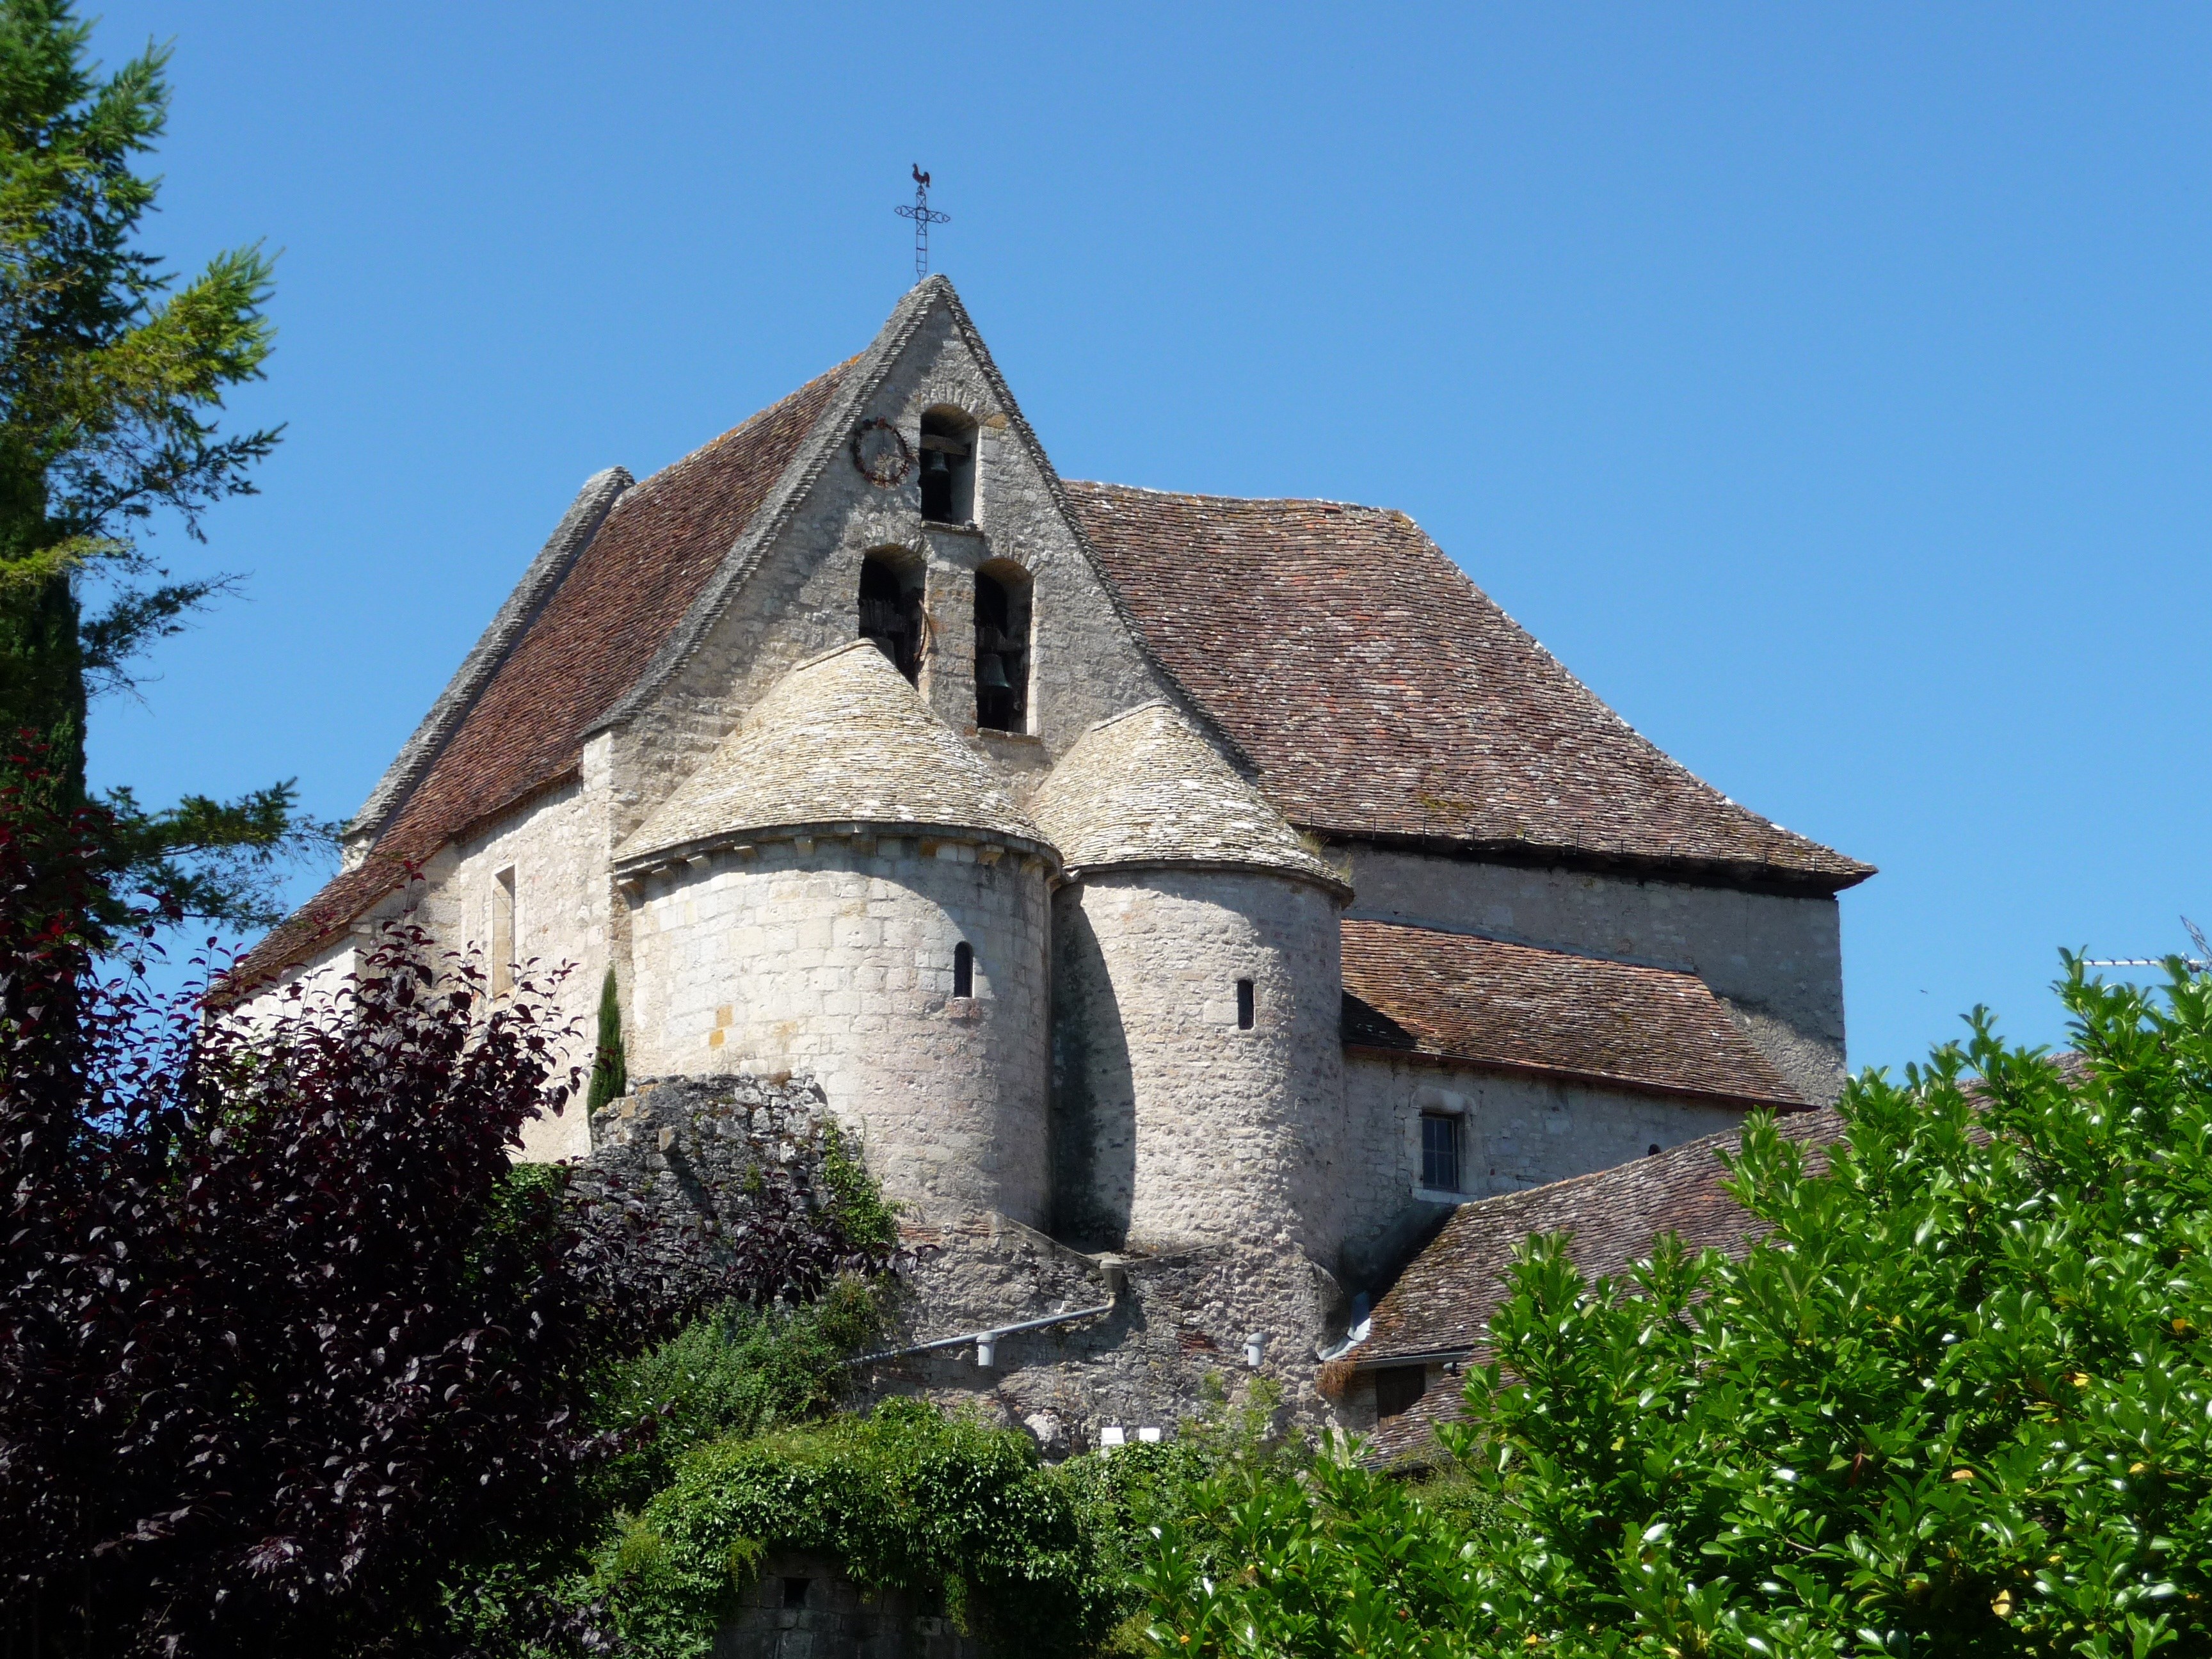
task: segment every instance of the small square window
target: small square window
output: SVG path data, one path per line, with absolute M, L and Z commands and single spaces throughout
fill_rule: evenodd
M 1424 1113 L 1421 1118 L 1422 1186 L 1429 1190 L 1456 1193 L 1462 1190 L 1460 1165 L 1460 1120 L 1456 1115 L 1437 1113 Z
M 1385 1368 L 1374 1373 L 1377 1420 L 1385 1420 L 1401 1415 L 1414 1405 L 1425 1393 L 1426 1370 L 1424 1365 Z

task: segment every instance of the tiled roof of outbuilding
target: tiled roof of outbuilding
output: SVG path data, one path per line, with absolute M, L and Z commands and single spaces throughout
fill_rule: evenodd
M 1642 738 L 1501 611 L 1403 513 L 1317 501 L 1223 499 L 1084 482 L 1065 486 L 1084 529 L 1164 661 L 1263 770 L 1261 785 L 1291 822 L 1326 833 L 1443 838 L 1496 849 L 1672 866 L 1832 890 L 1864 879 L 1872 868 L 1771 823 L 1717 793 Z
M 1017 805 L 1000 774 L 938 717 L 873 643 L 859 640 L 802 663 L 775 684 L 711 755 L 634 833 L 615 855 L 618 868 L 750 833 L 848 822 L 977 832 L 1044 847 L 1048 837 Z
M 406 867 L 535 792 L 558 783 L 577 763 L 585 734 L 629 691 L 750 522 L 838 386 L 849 362 L 830 370 L 702 447 L 626 491 L 377 840 L 365 863 L 333 878 L 316 896 L 261 941 L 237 969 L 234 980 L 245 984 L 307 953 L 404 882 Z
M 1804 1103 L 1696 974 L 1610 961 L 1421 927 L 1348 918 L 1342 924 L 1346 1046 L 1469 1062 L 1478 1066 L 1530 1071 L 1644 1091 L 1791 1109 Z
M 1686 1142 L 1638 1161 L 1568 1180 L 1461 1206 L 1375 1308 L 1368 1336 L 1348 1357 L 1364 1365 L 1439 1355 L 1485 1355 L 1487 1324 L 1506 1292 L 1506 1276 L 1517 1250 L 1530 1235 L 1568 1232 L 1568 1254 L 1587 1278 L 1620 1278 L 1665 1232 L 1677 1232 L 1692 1249 L 1715 1248 L 1740 1259 L 1766 1230 L 1723 1189 L 1722 1153 L 1734 1152 L 1740 1135 L 1730 1131 Z M 1459 1389 L 1449 1384 L 1429 1393 L 1404 1415 L 1384 1421 L 1373 1437 L 1372 1451 L 1387 1459 L 1415 1453 L 1427 1444 L 1434 1423 L 1460 1415 Z M 1778 1133 L 1817 1149 L 1838 1141 L 1845 1132 L 1841 1115 L 1832 1106 L 1778 1119 Z
M 1296 876 L 1348 896 L 1344 876 L 1308 849 L 1295 830 L 1164 702 L 1152 702 L 1097 724 L 1066 752 L 1031 801 L 1031 811 L 1057 847 L 1069 872 L 1109 866 L 1167 865 L 1257 868 Z

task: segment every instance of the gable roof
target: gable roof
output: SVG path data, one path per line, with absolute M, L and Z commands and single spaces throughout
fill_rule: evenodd
M 1547 950 L 1413 926 L 1349 918 L 1342 922 L 1345 1043 L 1351 1051 L 1428 1058 L 1719 1103 L 1796 1109 L 1806 1105 L 1697 975 Z
M 1266 870 L 1314 883 L 1344 898 L 1351 890 L 1340 874 L 1307 848 L 1294 829 L 1164 702 L 1152 701 L 1096 724 L 1064 754 L 1031 801 L 1031 810 L 1058 847 L 1070 874 L 1103 866 L 1169 866 Z
M 1863 880 L 1873 869 L 1766 821 L 1719 793 L 1643 738 L 1501 611 L 1402 513 L 1324 501 L 1217 498 L 1071 481 L 1065 488 L 1084 531 L 1161 658 L 1261 769 L 1261 786 L 1291 823 L 1333 836 L 1445 841 L 1473 850 L 1598 860 L 1832 891 Z
M 853 365 L 849 362 L 824 374 L 700 449 L 623 493 L 474 699 L 417 781 L 386 820 L 366 860 L 339 876 L 260 942 L 233 972 L 233 984 L 246 984 L 305 955 L 405 882 L 407 869 L 479 824 L 572 776 L 586 736 L 634 684 L 762 507 Z
M 933 276 L 908 292 L 868 349 L 672 467 L 598 505 L 621 474 L 594 479 L 357 818 L 354 829 L 376 836 L 363 863 L 339 876 L 252 951 L 230 977 L 234 992 L 301 957 L 404 883 L 407 867 L 573 776 L 587 736 L 631 714 L 690 659 L 916 331 L 940 304 L 1069 523 L 1111 606 L 1182 709 L 1239 763 L 1255 763 L 1264 792 L 1291 821 L 1328 832 L 1438 834 L 1461 845 L 1708 868 L 1731 880 L 1770 876 L 1828 890 L 1870 872 L 1729 804 L 1641 740 L 1506 620 L 1401 515 L 1321 503 L 1221 501 L 1060 481 L 949 283 Z M 1334 658 L 1347 644 L 1343 601 L 1382 549 L 1401 556 L 1376 618 L 1423 660 L 1467 618 L 1437 620 L 1440 599 L 1478 623 L 1480 672 L 1451 656 L 1413 672 L 1393 696 L 1346 699 L 1357 676 Z M 1387 637 L 1354 641 L 1366 665 L 1400 653 Z M 1250 605 L 1253 571 L 1279 575 L 1261 605 Z M 1253 622 L 1306 642 L 1287 654 Z M 1608 813 L 1589 806 L 1609 790 L 1617 799 Z
M 1432 1358 L 1484 1358 L 1489 1322 L 1507 1292 L 1507 1275 L 1522 1242 L 1534 1234 L 1569 1232 L 1568 1255 L 1587 1279 L 1620 1278 L 1667 1232 L 1678 1233 L 1692 1249 L 1714 1248 L 1740 1260 L 1767 1229 L 1724 1191 L 1722 1155 L 1736 1150 L 1739 1132 L 1701 1137 L 1633 1162 L 1575 1178 L 1461 1206 L 1375 1306 L 1366 1337 L 1346 1358 L 1363 1369 Z M 1371 1438 L 1370 1453 L 1387 1459 L 1414 1453 L 1427 1444 L 1434 1423 L 1460 1416 L 1460 1390 L 1449 1378 L 1401 1416 L 1383 1422 Z M 1814 1149 L 1815 1169 L 1826 1164 L 1819 1151 L 1844 1138 L 1841 1113 L 1830 1107 L 1776 1120 L 1778 1133 Z
M 1047 836 L 1016 805 L 1001 774 L 942 721 L 872 641 L 856 641 L 801 663 L 776 682 L 715 750 L 617 851 L 617 868 L 631 868 L 669 854 L 698 850 L 751 833 L 847 823 L 975 830 L 1044 848 Z

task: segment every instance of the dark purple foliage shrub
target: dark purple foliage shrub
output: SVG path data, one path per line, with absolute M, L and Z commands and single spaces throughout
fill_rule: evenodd
M 0 1652 L 52 1654 L 420 1651 L 455 1565 L 518 1546 L 572 1506 L 583 1473 L 611 1447 L 580 1421 L 592 1366 L 635 1352 L 710 1304 L 810 1295 L 839 1271 L 881 1265 L 787 1178 L 763 1184 L 751 1222 L 713 1242 L 657 1234 L 611 1194 L 581 1195 L 562 1170 L 516 1171 L 510 1160 L 525 1122 L 567 1102 L 578 1079 L 550 1074 L 567 1030 L 551 1023 L 544 978 L 495 1001 L 468 961 L 434 958 L 419 933 L 388 930 L 344 988 L 251 1021 L 155 1000 L 128 970 L 103 981 L 85 923 L 102 897 L 97 826 L 45 812 L 35 787 L 0 791 Z

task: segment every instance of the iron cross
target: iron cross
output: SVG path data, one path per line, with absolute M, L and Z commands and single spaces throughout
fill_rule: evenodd
M 949 216 L 928 208 L 927 195 L 932 178 L 915 163 L 911 169 L 915 185 L 915 202 L 910 205 L 902 205 L 895 209 L 896 214 L 914 221 L 915 234 L 915 270 L 917 283 L 928 275 L 928 234 L 930 224 L 949 222 Z

